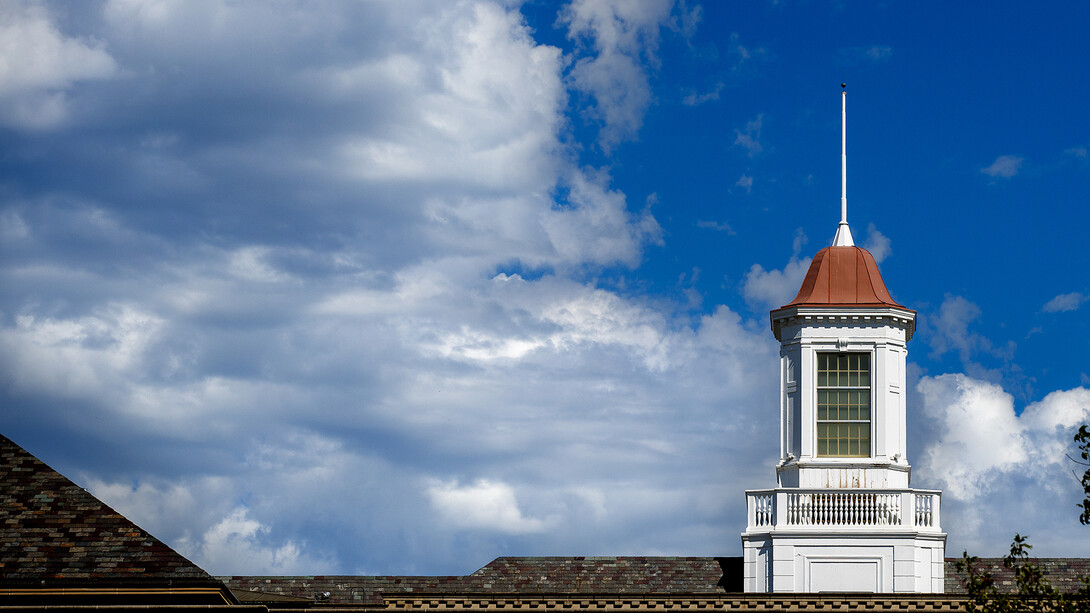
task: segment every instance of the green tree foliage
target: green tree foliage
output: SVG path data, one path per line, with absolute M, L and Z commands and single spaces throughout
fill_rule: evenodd
M 1081 481 L 1084 491 L 1084 499 L 1079 506 L 1082 509 L 1080 517 L 1080 522 L 1084 525 L 1090 525 L 1090 429 L 1084 424 L 1080 428 L 1074 439 L 1079 446 L 1081 461 L 1076 460 L 1083 465 L 1088 467 L 1082 476 Z
M 1090 613 L 1090 576 L 1082 578 L 1083 587 L 1074 594 L 1059 593 L 1044 576 L 1042 569 L 1029 558 L 1029 551 L 1032 547 L 1025 536 L 1016 534 L 1010 548 L 1010 552 L 1003 560 L 1004 567 L 1013 570 L 1016 588 L 1010 593 L 1004 593 L 999 590 L 992 575 L 985 571 L 979 571 L 979 559 L 963 551 L 963 558 L 955 564 L 958 572 L 965 574 L 965 585 L 969 598 L 966 607 L 967 611 L 986 613 L 1052 612 L 1059 613 Z M 1074 438 L 1079 448 L 1081 460 L 1074 460 L 1088 467 L 1080 479 L 1086 496 L 1078 506 L 1081 510 L 1080 521 L 1083 525 L 1090 525 L 1090 428 L 1083 424 Z
M 965 583 L 969 598 L 965 608 L 969 611 L 987 613 L 1028 613 L 1032 612 L 1083 613 L 1090 612 L 1090 577 L 1082 579 L 1084 586 L 1074 594 L 1062 594 L 1045 578 L 1041 568 L 1030 560 L 1029 551 L 1032 547 L 1026 537 L 1016 534 L 1010 548 L 1010 552 L 1003 560 L 1004 567 L 1013 570 L 1015 582 L 1014 593 L 1004 593 L 999 590 L 991 574 L 977 569 L 978 559 L 963 552 L 963 558 L 956 564 L 958 571 L 966 574 Z

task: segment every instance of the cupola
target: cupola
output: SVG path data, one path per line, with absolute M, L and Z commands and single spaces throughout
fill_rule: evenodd
M 831 245 L 816 254 L 794 300 L 770 313 L 772 330 L 780 344 L 779 455 L 774 489 L 747 491 L 747 530 L 742 534 L 746 592 L 818 592 L 822 591 L 903 592 L 943 592 L 945 537 L 939 522 L 941 492 L 912 489 L 907 454 L 906 347 L 915 330 L 916 313 L 893 300 L 870 252 L 854 245 L 846 214 L 846 119 L 843 93 L 841 218 Z

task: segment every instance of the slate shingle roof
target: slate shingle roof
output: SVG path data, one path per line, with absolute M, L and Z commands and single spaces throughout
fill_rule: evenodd
M 1073 593 L 1083 587 L 1082 578 L 1090 576 L 1090 558 L 1031 558 L 1030 561 L 1041 568 L 1044 577 L 1054 588 L 1064 593 Z M 1013 570 L 1004 568 L 1002 558 L 979 558 L 975 569 L 981 573 L 990 573 L 1000 591 L 1010 593 L 1015 589 L 1015 579 Z M 945 562 L 945 589 L 947 593 L 964 593 L 964 573 L 957 573 L 956 566 L 957 558 L 947 558 Z
M 139 584 L 144 585 L 220 585 L 210 575 L 4 436 L 0 435 L 0 586 L 7 588 L 19 586 Z
M 470 575 L 460 576 L 241 576 L 219 578 L 242 600 L 246 598 L 273 600 L 275 595 L 314 600 L 315 595 L 329 592 L 328 604 L 383 605 L 383 595 L 522 594 L 526 595 L 565 594 L 608 595 L 723 595 L 742 592 L 742 557 L 500 557 Z M 1090 559 L 1043 558 L 1033 560 L 1044 569 L 1046 578 L 1062 591 L 1074 593 L 1080 586 L 1079 578 L 1090 574 Z M 991 572 L 1002 590 L 1011 591 L 1014 578 L 997 557 L 979 560 L 979 569 Z M 955 558 L 946 559 L 946 596 L 957 596 L 965 593 L 962 577 L 955 570 Z
M 383 594 L 477 594 L 500 593 L 551 594 L 652 594 L 701 593 L 710 594 L 742 591 L 742 558 L 682 557 L 501 557 L 467 576 L 297 576 L 293 577 L 253 576 L 218 577 L 242 600 L 244 591 L 314 599 L 315 594 L 330 592 L 329 603 L 381 605 Z

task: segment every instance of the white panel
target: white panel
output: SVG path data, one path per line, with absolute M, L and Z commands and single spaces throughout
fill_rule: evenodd
M 868 560 L 851 560 L 821 559 L 809 560 L 809 592 L 860 592 L 877 593 L 881 584 L 880 569 L 880 560 L 876 558 Z

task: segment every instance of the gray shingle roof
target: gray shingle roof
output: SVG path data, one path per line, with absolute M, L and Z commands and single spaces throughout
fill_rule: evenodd
M 273 596 L 313 599 L 318 594 L 329 592 L 327 604 L 382 605 L 384 595 L 520 594 L 529 595 L 559 594 L 616 595 L 708 595 L 737 593 L 742 591 L 742 557 L 500 557 L 467 576 L 240 576 L 219 578 L 243 601 L 242 591 L 271 600 Z M 1090 559 L 1035 558 L 1053 585 L 1065 592 L 1073 592 L 1080 586 L 1079 578 L 1090 574 Z M 1013 587 L 1013 576 L 997 557 L 979 560 L 979 569 L 993 573 L 1001 590 L 1008 591 Z M 961 576 L 955 572 L 955 558 L 946 559 L 946 595 L 960 595 L 965 593 Z
M 196 585 L 219 585 L 210 575 L 10 440 L 0 434 L 0 587 L 89 584 Z

